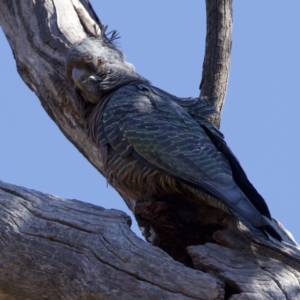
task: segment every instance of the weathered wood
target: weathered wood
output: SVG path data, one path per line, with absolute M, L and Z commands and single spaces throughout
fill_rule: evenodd
M 0 182 L 0 299 L 205 299 L 240 299 L 300 299 L 300 251 L 296 248 L 287 247 L 269 242 L 263 245 L 232 227 L 222 231 L 217 231 L 213 236 L 216 243 L 189 247 L 188 252 L 197 271 L 175 261 L 159 248 L 146 243 L 134 235 L 130 229 L 131 220 L 125 213 L 115 210 L 109 210 L 76 200 L 69 200 Z
M 188 268 L 173 260 L 161 250 L 136 238 L 129 229 L 129 219 L 123 213 L 112 210 L 107 211 L 85 203 L 71 201 L 0 183 L 0 243 L 1 247 L 0 256 L 0 299 L 200 299 L 223 299 L 225 294 L 225 299 L 281 299 L 300 299 L 299 284 L 299 248 L 266 240 L 263 235 L 254 237 L 242 224 L 211 208 L 203 208 L 201 218 L 209 223 L 198 226 L 196 220 L 200 215 L 192 208 L 184 204 L 174 207 L 174 202 L 146 203 L 141 214 L 147 218 L 147 211 L 158 211 L 156 228 L 159 233 L 155 244 L 172 254 L 173 249 L 181 253 L 173 256 L 186 262 L 187 256 L 200 271 Z M 48 0 L 40 1 L 0 0 L 0 23 L 12 48 L 20 75 L 26 83 L 37 95 L 46 111 L 65 135 L 101 173 L 103 168 L 99 151 L 87 135 L 79 104 L 74 96 L 72 85 L 65 78 L 65 55 L 70 45 L 86 36 L 99 32 L 98 19 L 86 0 Z M 201 89 L 201 96 L 219 95 L 218 107 L 221 112 L 225 97 L 228 78 L 231 43 L 231 0 L 207 1 L 207 42 Z M 180 248 L 173 240 L 168 241 L 169 229 L 173 235 L 180 233 Z M 182 213 L 187 231 L 182 231 L 178 210 Z M 292 238 L 287 236 L 286 240 L 293 244 Z M 220 120 L 212 120 L 218 125 Z M 184 249 L 188 245 L 188 255 Z M 200 243 L 204 245 L 189 246 Z
M 192 246 L 187 249 L 193 260 L 193 262 L 196 269 L 208 272 L 217 276 L 223 280 L 226 286 L 227 295 L 232 295 L 231 300 L 254 299 L 268 299 L 273 300 L 296 299 L 300 299 L 300 250 L 296 248 L 291 252 L 282 245 L 280 245 L 276 248 L 270 244 L 270 249 L 264 245 L 260 245 L 246 238 L 236 231 L 226 230 L 215 233 L 214 237 L 220 244 L 206 244 L 202 246 Z
M 108 210 L 89 204 L 75 200 L 68 200 L 0 182 L 0 295 L 0 299 L 71 299 L 173 299 L 223 299 L 224 293 L 223 283 L 214 276 L 203 272 L 191 269 L 175 261 L 159 248 L 146 243 L 137 237 L 130 229 L 131 219 L 124 213 L 117 210 Z
M 220 116 L 216 116 L 210 120 L 218 127 L 220 126 L 220 118 L 224 104 L 227 88 L 229 76 L 232 41 L 232 0 L 206 0 L 207 29 L 206 38 L 205 55 L 203 65 L 202 79 L 200 85 L 201 92 L 199 96 L 218 96 L 217 108 L 220 113 Z
M 87 135 L 84 129 L 85 125 L 81 117 L 81 112 L 78 104 L 74 99 L 73 86 L 65 79 L 65 55 L 71 44 L 86 37 L 86 31 L 93 31 L 96 24 L 93 14 L 86 1 L 71 0 L 39 1 L 16 1 L 0 0 L 0 24 L 11 46 L 17 65 L 18 72 L 29 88 L 35 92 L 44 108 L 63 133 L 92 164 L 101 172 L 102 166 L 99 152 Z

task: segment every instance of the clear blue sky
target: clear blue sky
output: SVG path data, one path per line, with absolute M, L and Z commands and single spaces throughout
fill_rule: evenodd
M 238 158 L 253 184 L 266 200 L 273 216 L 292 232 L 295 238 L 300 242 L 300 153 L 300 120 L 298 116 L 300 109 L 300 58 L 300 20 L 299 16 L 300 0 L 278 1 L 259 1 L 234 1 L 234 18 L 233 47 L 229 86 L 221 124 L 221 128 L 229 145 Z M 17 73 L 12 53 L 3 33 L 0 31 L 0 42 L 1 52 L 0 61 L 3 71 L 0 75 L 1 103 L 0 116 L 0 180 L 66 198 L 85 201 L 108 208 L 120 209 L 129 213 L 124 203 L 112 187 L 106 187 L 106 181 L 62 134 L 43 109 L 37 97 L 25 85 Z M 178 96 L 197 96 L 203 61 L 206 23 L 204 1 L 139 1 L 135 0 L 111 1 L 94 1 L 93 5 L 102 22 L 109 24 L 111 29 L 118 29 L 122 37 L 118 44 L 125 53 L 128 61 L 134 64 L 138 73 L 151 80 L 153 84 Z M 136 225 L 132 229 L 138 233 Z

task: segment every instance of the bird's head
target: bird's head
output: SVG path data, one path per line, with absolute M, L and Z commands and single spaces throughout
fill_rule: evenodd
M 115 47 L 115 45 L 104 34 L 96 38 L 86 38 L 72 46 L 69 50 L 66 57 L 66 73 L 67 79 L 75 84 L 80 90 L 86 101 L 92 103 L 96 103 L 100 101 L 102 96 L 124 85 L 136 82 L 148 82 L 148 81 L 136 73 L 133 65 L 125 61 L 125 57 L 123 53 Z

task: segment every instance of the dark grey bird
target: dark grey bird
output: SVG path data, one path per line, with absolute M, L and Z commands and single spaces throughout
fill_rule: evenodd
M 224 141 L 222 133 L 209 122 L 209 118 L 217 113 L 214 103 L 217 98 L 179 98 L 151 85 L 149 81 L 136 73 L 133 66 L 125 61 L 123 53 L 115 47 L 111 40 L 103 34 L 97 38 L 87 38 L 73 45 L 68 52 L 66 60 L 66 74 L 68 79 L 74 83 L 79 93 L 84 100 L 92 104 L 88 119 L 88 130 L 101 150 L 105 175 L 109 183 L 129 199 L 128 205 L 133 211 L 136 202 L 145 197 L 160 198 L 172 195 L 193 203 L 203 203 L 220 209 L 240 220 L 245 224 L 250 224 L 280 241 L 282 236 L 273 224 L 269 210 L 264 200 L 248 179 L 239 162 Z

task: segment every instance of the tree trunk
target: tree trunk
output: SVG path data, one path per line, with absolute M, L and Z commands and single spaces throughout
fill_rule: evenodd
M 203 209 L 206 218 L 215 220 L 211 227 L 201 220 L 187 232 L 181 230 L 176 222 L 170 222 L 170 203 L 147 203 L 139 209 L 145 218 L 149 212 L 159 217 L 160 227 L 156 224 L 157 234 L 156 244 L 175 258 L 185 263 L 188 267 L 176 262 L 160 249 L 138 239 L 129 229 L 130 220 L 124 213 L 113 210 L 107 210 L 85 203 L 62 199 L 6 184 L 0 183 L 1 219 L 0 241 L 1 245 L 0 263 L 3 270 L 0 274 L 0 299 L 225 299 L 300 299 L 300 260 L 300 251 L 287 232 L 285 240 L 288 244 L 267 240 L 262 236 L 254 236 L 239 222 L 211 208 Z M 65 135 L 90 162 L 102 173 L 101 153 L 86 133 L 84 120 L 81 115 L 81 108 L 74 95 L 73 87 L 65 78 L 65 55 L 70 46 L 87 35 L 94 36 L 100 29 L 100 22 L 87 0 L 23 0 L 0 0 L 0 23 L 13 51 L 19 73 L 25 82 L 37 95 L 49 115 Z M 231 0 L 207 1 L 207 30 L 206 47 L 200 96 L 219 96 L 217 107 L 221 113 L 225 97 L 228 78 L 231 43 L 232 11 Z M 192 210 L 179 203 L 181 212 L 192 214 Z M 180 241 L 168 240 L 169 236 L 180 234 Z M 206 239 L 199 239 L 199 227 L 202 234 Z M 221 120 L 213 119 L 217 127 Z

